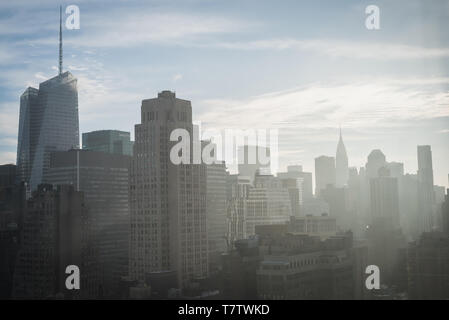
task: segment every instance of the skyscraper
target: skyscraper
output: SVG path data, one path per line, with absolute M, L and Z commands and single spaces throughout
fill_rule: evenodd
M 101 272 L 98 279 L 98 287 L 102 289 L 99 295 L 112 298 L 117 297 L 118 289 L 121 277 L 128 275 L 129 206 L 128 201 L 128 169 L 131 158 L 130 156 L 85 150 L 71 150 L 51 153 L 50 166 L 45 177 L 46 181 L 54 185 L 73 185 L 77 191 L 84 191 L 84 201 L 89 210 L 89 230 L 94 251 L 91 261 Z
M 315 159 L 315 176 L 316 190 L 315 194 L 318 195 L 320 194 L 321 190 L 325 189 L 327 185 L 331 185 L 335 186 L 336 182 L 336 178 L 335 157 L 321 156 L 316 158 Z
M 17 164 L 19 172 L 19 180 L 30 184 L 33 190 L 43 181 L 44 175 L 49 165 L 49 156 L 51 151 L 64 151 L 79 146 L 79 128 L 78 105 L 77 80 L 69 71 L 62 73 L 62 29 L 60 20 L 60 40 L 59 75 L 39 84 L 39 90 L 29 86 L 21 96 L 17 156 Z
M 436 220 L 434 216 L 435 195 L 434 190 L 433 172 L 432 157 L 431 146 L 427 145 L 417 146 L 418 168 L 418 205 L 420 221 L 419 222 L 419 228 L 421 232 L 430 231 L 435 225 Z
M 338 187 L 342 187 L 346 185 L 347 185 L 349 176 L 348 161 L 348 159 L 346 150 L 342 137 L 341 128 L 340 130 L 340 134 L 336 152 L 336 186 Z
M 133 143 L 130 139 L 130 133 L 128 132 L 116 130 L 99 130 L 97 131 L 88 132 L 82 134 L 82 145 L 84 149 L 95 151 L 99 151 L 109 153 L 127 155 L 132 156 Z
M 130 172 L 130 207 L 131 211 L 130 250 L 130 278 L 144 283 L 147 276 L 165 271 L 176 272 L 178 289 L 188 288 L 193 283 L 208 276 L 208 246 L 206 216 L 206 164 L 174 164 L 170 159 L 170 151 L 175 142 L 170 142 L 170 135 L 174 129 L 184 129 L 193 137 L 192 110 L 190 101 L 178 99 L 173 92 L 163 91 L 155 98 L 141 101 L 141 123 L 135 125 L 135 139 L 134 152 Z M 195 144 L 190 140 L 190 146 Z

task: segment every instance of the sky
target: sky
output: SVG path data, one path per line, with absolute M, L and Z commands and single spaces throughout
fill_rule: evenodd
M 14 1 L 0 0 L 0 164 L 15 163 L 18 131 L 19 97 L 28 86 L 38 87 L 39 83 L 57 74 L 58 56 L 59 6 L 78 5 L 80 12 L 80 30 L 63 29 L 64 55 L 64 70 L 70 70 L 78 80 L 80 125 L 80 133 L 103 129 L 118 129 L 133 132 L 135 124 L 139 123 L 141 100 L 156 97 L 161 90 L 174 90 L 178 97 L 192 102 L 194 120 L 202 123 L 203 128 L 279 129 L 280 170 L 292 164 L 302 164 L 305 171 L 314 171 L 314 158 L 323 155 L 335 156 L 340 125 L 351 166 L 363 167 L 371 150 L 381 148 L 388 161 L 403 162 L 406 173 L 417 173 L 417 145 L 428 145 L 432 147 L 435 184 L 448 187 L 449 161 L 449 31 L 449 0 L 402 0 L 390 1 L 370 0 L 323 1 L 273 0 L 158 0 L 150 1 L 124 0 L 68 1 L 32 0 Z M 377 5 L 380 10 L 380 30 L 368 30 L 365 25 L 367 5 Z

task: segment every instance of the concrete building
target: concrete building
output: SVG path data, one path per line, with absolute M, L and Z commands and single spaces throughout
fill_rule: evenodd
M 93 244 L 96 253 L 93 261 L 100 272 L 99 284 L 101 292 L 99 294 L 103 297 L 117 297 L 119 289 L 120 278 L 128 274 L 129 228 L 130 216 L 129 212 L 128 193 L 129 186 L 128 179 L 128 171 L 131 157 L 125 155 L 77 149 L 63 152 L 53 152 L 50 156 L 50 165 L 45 178 L 46 182 L 55 185 L 72 185 L 76 190 L 84 192 L 84 201 L 89 210 L 90 228 Z
M 320 216 L 291 217 L 288 223 L 288 228 L 289 232 L 296 234 L 305 234 L 313 236 L 317 236 L 323 239 L 335 235 L 337 232 L 337 227 L 336 218 L 331 216 L 324 214 Z
M 276 232 L 275 234 L 261 236 L 259 248 L 262 258 L 257 273 L 257 287 L 259 299 L 291 300 L 332 299 L 338 300 L 351 299 L 355 298 L 355 261 L 352 249 L 352 234 L 350 233 L 331 237 L 323 241 L 318 237 L 303 235 L 284 234 Z
M 192 153 L 187 158 L 190 164 L 174 164 L 170 159 L 170 150 L 176 143 L 169 140 L 173 129 L 185 129 L 193 138 L 192 109 L 190 101 L 178 99 L 172 91 L 162 91 L 157 98 L 143 100 L 141 107 L 141 123 L 135 125 L 135 139 L 133 159 L 131 163 L 129 180 L 130 184 L 129 200 L 131 212 L 130 253 L 129 271 L 131 279 L 144 282 L 150 273 L 172 271 L 176 272 L 177 286 L 180 290 L 187 288 L 199 279 L 207 278 L 209 273 L 206 201 L 206 189 L 207 169 L 205 164 L 193 164 Z M 192 150 L 195 145 L 201 150 L 200 141 L 191 141 L 185 143 Z
M 82 148 L 87 150 L 103 152 L 108 153 L 125 155 L 132 156 L 133 147 L 133 143 L 130 139 L 130 133 L 125 131 L 113 130 L 99 130 L 97 131 L 88 132 L 82 134 Z

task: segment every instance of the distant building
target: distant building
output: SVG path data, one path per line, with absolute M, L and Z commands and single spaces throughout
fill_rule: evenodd
M 302 170 L 302 166 L 297 165 L 287 167 L 287 172 L 280 172 L 277 174 L 278 178 L 283 179 L 287 179 L 291 178 L 296 179 L 301 182 L 301 201 L 305 201 L 309 200 L 313 198 L 312 173 L 310 172 L 306 172 Z
M 320 195 L 322 190 L 326 188 L 327 184 L 328 185 L 336 186 L 336 178 L 335 157 L 321 156 L 316 158 L 315 159 L 315 175 L 316 191 L 315 193 L 317 196 Z
M 97 151 L 115 154 L 119 154 L 132 156 L 133 150 L 133 143 L 130 139 L 130 133 L 128 132 L 116 130 L 101 130 L 84 133 L 82 135 L 82 148 L 93 151 Z
M 435 211 L 435 199 L 434 186 L 433 171 L 431 147 L 427 145 L 417 147 L 418 167 L 418 199 L 419 221 L 419 232 L 427 232 L 437 227 L 437 221 Z
M 376 150 L 372 150 L 368 156 L 368 160 L 365 167 L 366 167 L 366 176 L 368 179 L 373 178 L 375 178 L 379 176 L 379 170 L 387 165 L 386 158 L 382 151 L 378 149 L 374 149 Z
M 249 189 L 247 203 L 246 232 L 247 236 L 254 235 L 255 227 L 259 225 L 281 224 L 287 222 L 292 214 L 291 204 L 288 189 L 283 188 L 280 180 L 270 175 L 255 175 L 254 187 Z
M 238 148 L 238 169 L 239 175 L 250 178 L 251 183 L 253 184 L 256 173 L 267 175 L 271 175 L 270 167 L 270 163 L 271 157 L 269 148 L 265 147 L 249 145 L 245 145 Z
M 347 185 L 349 177 L 348 160 L 348 158 L 345 146 L 342 137 L 341 130 L 340 128 L 340 132 L 339 141 L 337 146 L 336 157 L 336 186 L 338 187 L 342 187 Z
M 337 232 L 337 225 L 335 217 L 331 217 L 328 215 L 324 214 L 320 216 L 291 217 L 291 218 L 287 224 L 289 232 L 297 234 L 305 234 L 313 236 L 318 236 L 321 238 L 326 238 L 335 235 Z
M 206 205 L 207 219 L 209 262 L 211 266 L 211 269 L 218 269 L 220 264 L 220 254 L 227 250 L 227 235 L 228 229 L 227 220 L 227 200 L 226 181 L 227 175 L 225 163 L 221 161 L 221 163 L 206 164 L 206 182 L 207 186 L 206 195 L 207 203 Z

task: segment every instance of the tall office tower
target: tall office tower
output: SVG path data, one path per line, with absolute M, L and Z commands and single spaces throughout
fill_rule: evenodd
M 340 130 L 340 134 L 336 152 L 336 186 L 338 187 L 342 187 L 347 185 L 349 176 L 348 159 L 346 150 L 342 137 L 341 128 Z
M 221 254 L 227 250 L 227 236 L 228 228 L 227 224 L 226 193 L 226 183 L 227 173 L 224 161 L 220 163 L 207 164 L 206 175 L 207 173 L 207 185 L 206 196 L 207 202 L 206 206 L 207 218 L 207 223 L 209 251 L 209 263 L 211 267 L 211 271 L 215 270 L 219 267 Z
M 189 160 L 190 164 L 174 164 L 170 159 L 170 151 L 175 142 L 170 142 L 170 135 L 174 129 L 184 129 L 193 137 L 192 110 L 190 101 L 178 99 L 172 91 L 162 91 L 155 99 L 142 100 L 141 113 L 141 123 L 135 125 L 135 138 L 134 153 L 130 170 L 130 207 L 131 211 L 130 266 L 130 278 L 143 282 L 148 275 L 165 271 L 176 272 L 178 288 L 188 288 L 192 282 L 208 276 L 208 249 L 206 215 L 206 164 L 193 164 L 191 151 Z M 195 144 L 199 144 L 199 141 L 190 141 L 190 147 Z
M 372 150 L 368 156 L 368 160 L 365 167 L 366 167 L 366 175 L 367 179 L 379 177 L 379 169 L 386 166 L 387 164 L 385 155 L 383 154 L 381 150 L 377 149 L 373 150 Z
M 433 169 L 431 147 L 427 145 L 417 147 L 418 165 L 418 204 L 420 219 L 420 231 L 423 232 L 432 230 L 436 225 L 436 218 L 434 214 L 435 197 L 434 190 Z
M 249 178 L 238 175 L 231 175 L 227 174 L 227 206 L 228 228 L 227 241 L 229 250 L 233 247 L 233 243 L 237 240 L 246 239 L 248 236 L 246 232 L 247 206 L 247 202 L 249 191 L 251 188 L 251 183 Z
M 86 273 L 84 257 L 86 253 L 86 236 L 85 231 L 87 210 L 84 203 L 83 193 L 75 191 L 72 186 L 61 186 L 56 189 L 49 185 L 41 184 L 28 201 L 24 210 L 23 225 L 21 233 L 21 244 L 14 276 L 13 297 L 18 299 L 81 298 L 86 297 L 88 289 L 85 281 Z M 80 290 L 67 290 L 65 283 L 67 276 L 65 268 L 70 265 L 79 266 L 81 279 Z
M 119 154 L 132 156 L 133 143 L 130 139 L 130 133 L 128 132 L 116 130 L 100 130 L 96 131 L 88 132 L 82 134 L 82 148 L 93 151 L 97 151 L 115 154 Z
M 50 161 L 50 166 L 44 179 L 54 185 L 73 185 L 76 190 L 84 192 L 84 200 L 89 210 L 90 234 L 95 255 L 92 262 L 100 272 L 98 280 L 99 295 L 112 298 L 117 297 L 119 289 L 120 278 L 128 274 L 129 211 L 128 196 L 128 169 L 131 160 L 130 156 L 83 150 L 51 152 Z
M 321 156 L 316 158 L 315 159 L 315 177 L 316 189 L 315 193 L 317 196 L 320 194 L 321 190 L 325 189 L 327 185 L 331 185 L 335 186 L 336 182 L 336 178 L 335 157 Z
M 270 175 L 255 175 L 254 187 L 249 190 L 247 204 L 246 232 L 247 236 L 255 234 L 255 227 L 259 225 L 263 225 L 282 224 L 288 222 L 292 213 L 290 198 L 288 190 L 282 187 L 282 184 L 280 180 Z
M 266 147 L 247 145 L 238 147 L 238 169 L 239 175 L 247 177 L 250 179 L 251 183 L 254 183 L 254 179 L 257 172 L 259 172 L 259 174 L 270 175 L 270 149 Z
M 62 29 L 60 24 L 60 48 L 59 75 L 39 84 L 39 89 L 28 87 L 21 97 L 17 155 L 17 165 L 19 169 L 20 180 L 30 184 L 32 190 L 36 189 L 39 184 L 43 182 L 44 175 L 49 165 L 49 155 L 51 151 L 65 151 L 79 146 L 79 129 L 78 106 L 77 79 L 69 72 L 62 72 Z

